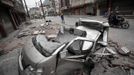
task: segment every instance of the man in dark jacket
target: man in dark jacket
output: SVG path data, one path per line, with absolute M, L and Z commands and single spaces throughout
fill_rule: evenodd
M 65 23 L 64 19 L 64 15 L 61 11 L 60 17 L 61 16 L 62 23 Z
M 109 25 L 110 24 L 117 25 L 118 23 L 117 15 L 116 12 L 111 12 L 108 18 Z

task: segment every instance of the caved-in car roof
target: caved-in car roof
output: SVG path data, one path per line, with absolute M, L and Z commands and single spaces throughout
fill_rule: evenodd
M 99 23 L 103 25 L 101 26 L 109 26 L 109 24 L 107 22 L 95 20 L 88 19 L 84 18 L 80 18 L 79 20 L 84 22 L 88 22 Z
M 35 42 L 33 43 L 37 44 L 34 46 L 38 46 L 38 48 L 36 47 L 42 54 L 46 56 L 50 56 L 61 44 L 54 42 L 52 42 L 48 41 L 44 35 L 39 35 L 35 37 Z M 46 54 L 47 53 L 49 54 Z

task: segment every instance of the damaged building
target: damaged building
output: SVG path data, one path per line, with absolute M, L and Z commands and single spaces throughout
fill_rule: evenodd
M 134 1 L 126 0 L 60 0 L 60 9 L 64 14 L 71 15 L 95 15 L 99 16 L 100 15 L 104 15 L 110 11 L 118 10 L 120 15 L 125 15 L 127 17 L 134 17 L 134 10 L 133 12 L 134 8 L 134 4 L 133 6 Z
M 26 14 L 24 9 L 23 2 L 22 0 L 0 0 L 0 11 L 1 9 L 0 14 L 0 38 L 6 37 L 7 36 L 12 32 L 16 30 L 20 24 L 26 20 Z
M 75 15 L 89 15 L 87 14 L 92 15 L 93 13 L 93 4 L 94 0 L 60 0 L 60 3 L 61 11 L 66 14 Z

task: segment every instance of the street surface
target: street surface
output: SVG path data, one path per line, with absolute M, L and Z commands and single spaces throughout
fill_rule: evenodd
M 111 39 L 116 42 L 118 42 L 122 45 L 128 47 L 128 49 L 132 50 L 133 52 L 134 50 L 133 51 L 134 47 L 134 27 L 133 23 L 134 25 L 134 20 L 132 19 L 128 19 L 128 20 L 130 24 L 130 28 L 128 29 L 122 29 L 114 28 L 110 28 L 109 37 Z M 18 48 L 16 49 L 15 49 L 9 53 L 5 55 L 0 56 L 0 75 L 18 75 L 18 56 L 20 52 L 20 49 L 22 48 Z M 54 17 L 49 17 L 45 18 L 49 20 L 50 18 L 53 22 L 61 24 L 64 26 L 65 26 L 65 28 L 75 27 L 75 23 L 80 17 L 84 18 L 95 19 L 103 21 L 107 21 L 106 18 L 104 18 L 100 16 L 96 17 L 90 16 L 65 16 L 65 24 L 62 24 L 61 21 L 60 17 L 58 16 Z M 38 25 L 42 24 L 44 20 L 43 19 L 41 20 L 35 20 L 32 25 Z M 70 40 L 70 37 L 67 32 L 67 35 L 63 37 L 64 39 L 59 38 L 60 40 L 64 42 L 65 41 Z M 71 37 L 73 37 L 72 35 Z

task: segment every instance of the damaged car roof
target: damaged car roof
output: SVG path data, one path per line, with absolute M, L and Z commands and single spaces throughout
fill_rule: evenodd
M 94 23 L 92 22 L 97 23 L 103 24 L 101 25 L 103 26 L 109 26 L 108 22 L 103 21 L 93 20 L 85 18 L 81 18 L 79 19 L 80 21 L 89 22 Z
M 39 35 L 35 37 L 37 38 L 36 39 L 39 44 L 40 42 L 40 44 L 44 49 L 50 53 L 51 53 L 61 45 L 61 44 L 56 42 L 52 42 L 48 41 L 44 35 Z

